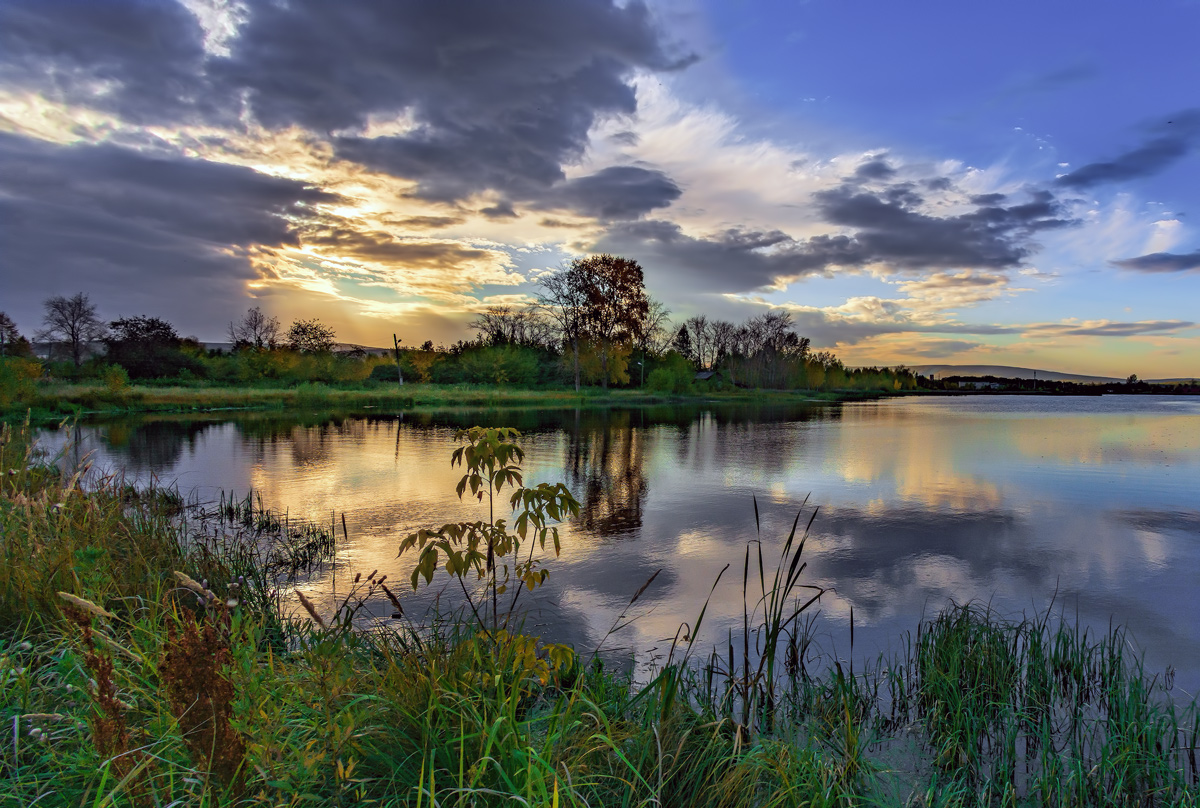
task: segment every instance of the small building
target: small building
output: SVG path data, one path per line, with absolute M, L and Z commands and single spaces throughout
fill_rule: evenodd
M 694 376 L 693 382 L 701 387 L 716 388 L 721 388 L 725 387 L 728 381 L 725 376 L 721 371 L 710 371 L 698 371 Z

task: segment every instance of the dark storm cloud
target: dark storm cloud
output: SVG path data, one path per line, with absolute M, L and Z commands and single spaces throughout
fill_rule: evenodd
M 203 73 L 204 58 L 203 32 L 195 17 L 180 4 L 158 0 L 8 0 L 0 5 L 0 80 L 10 87 L 28 89 L 47 97 L 109 110 L 136 124 L 179 119 L 198 104 L 212 112 L 211 92 Z
M 1062 187 L 1081 190 L 1105 183 L 1135 179 L 1156 174 L 1188 154 L 1200 139 L 1200 110 L 1193 109 L 1178 113 L 1167 122 L 1153 127 L 1153 136 L 1140 146 L 1111 160 L 1092 163 L 1084 166 L 1059 178 L 1056 183 Z
M 459 224 L 465 220 L 460 217 L 450 216 L 411 216 L 394 221 L 397 226 L 419 230 L 444 228 Z
M 220 79 L 247 90 L 255 117 L 271 127 L 297 124 L 317 132 L 342 133 L 335 141 L 339 155 L 418 182 L 420 197 L 446 201 L 490 188 L 522 201 L 563 179 L 562 164 L 581 157 L 590 127 L 599 115 L 633 113 L 637 103 L 628 79 L 636 69 L 663 70 L 678 66 L 664 51 L 646 6 L 636 1 L 621 8 L 603 0 L 567 3 L 547 0 L 376 3 L 294 0 L 286 5 L 263 1 L 250 5 L 250 19 L 232 45 L 231 58 L 213 64 Z M 387 116 L 406 109 L 419 125 L 406 134 L 375 138 L 355 136 L 372 114 Z
M 1150 273 L 1184 272 L 1200 270 L 1200 249 L 1189 253 L 1178 254 L 1162 252 L 1149 254 L 1132 258 L 1112 261 L 1111 264 L 1120 268 Z
M 320 247 L 330 248 L 342 257 L 357 258 L 376 262 L 433 267 L 449 267 L 487 258 L 493 255 L 487 251 L 468 247 L 452 242 L 431 242 L 402 240 L 378 231 L 358 232 L 341 227 L 308 230 L 303 233 L 304 244 Z
M 1037 232 L 1072 225 L 1049 192 L 1034 192 L 1027 203 L 1008 205 L 984 204 L 965 214 L 946 217 L 933 216 L 913 209 L 923 201 L 910 182 L 869 190 L 854 181 L 815 195 L 817 206 L 828 222 L 854 230 L 850 235 L 823 235 L 800 241 L 782 232 L 732 229 L 703 238 L 687 235 L 673 222 L 654 220 L 613 224 L 588 249 L 629 255 L 649 267 L 659 267 L 700 288 L 743 293 L 773 284 L 778 280 L 826 272 L 835 267 L 859 267 L 879 262 L 901 270 L 923 270 L 967 267 L 997 269 L 1019 266 L 1036 249 L 1031 239 Z
M 1048 192 L 1035 192 L 1030 202 L 1011 206 L 983 205 L 968 213 L 946 217 L 936 217 L 913 209 L 921 200 L 907 183 L 877 192 L 848 184 L 815 195 L 818 206 L 830 223 L 855 229 L 855 249 L 859 255 L 859 263 L 882 262 L 904 269 L 966 267 L 999 269 L 1019 265 L 1034 251 L 1029 239 L 1037 232 L 1067 226 L 1074 222 L 1064 217 L 1060 207 Z
M 681 195 L 681 190 L 667 175 L 660 171 L 631 166 L 616 166 L 558 184 L 545 193 L 535 207 L 568 210 L 578 214 L 604 220 L 634 219 L 653 209 L 668 206 Z
M 972 196 L 970 199 L 971 204 L 975 205 L 986 206 L 996 205 L 1003 202 L 1008 198 L 1004 193 L 991 193 Z
M 294 181 L 266 176 L 250 169 L 183 158 L 153 157 L 110 145 L 61 146 L 0 133 L 0 274 L 5 278 L 6 296 L 12 295 L 27 312 L 36 310 L 41 294 L 50 288 L 63 293 L 89 291 L 97 302 L 113 301 L 102 309 L 103 316 L 136 308 L 161 312 L 173 303 L 189 317 L 182 327 L 202 323 L 201 309 L 220 318 L 242 303 L 229 301 L 244 294 L 242 282 L 254 276 L 248 257 L 250 249 L 296 244 L 296 238 L 285 216 L 294 220 L 312 217 L 314 205 L 337 198 Z
M 501 201 L 495 205 L 482 208 L 479 212 L 486 217 L 490 219 L 507 219 L 516 218 L 518 215 L 509 201 Z
M 856 168 L 855 174 L 856 178 L 863 180 L 886 180 L 891 178 L 896 174 L 896 170 L 886 162 L 886 160 L 881 156 L 872 159 L 860 165 Z
M 617 5 L 607 0 L 515 0 L 505 3 L 477 0 L 376 2 L 372 0 L 247 0 L 236 35 L 226 41 L 229 55 L 205 54 L 203 28 L 183 6 L 166 0 L 11 0 L 0 7 L 0 76 L 12 87 L 111 111 L 132 123 L 200 121 L 235 127 L 243 110 L 271 130 L 296 125 L 332 141 L 339 156 L 417 182 L 416 195 L 430 200 L 455 201 L 482 190 L 496 190 L 511 201 L 537 203 L 545 192 L 566 180 L 561 166 L 581 158 L 593 123 L 602 115 L 634 113 L 637 103 L 629 79 L 636 70 L 675 70 L 688 63 L 667 53 L 644 2 Z M 629 204 L 609 199 L 598 206 L 617 218 L 655 206 L 670 189 L 636 182 Z M 408 132 L 381 137 L 362 135 L 369 122 L 402 115 L 415 124 Z M 553 193 L 566 198 L 583 194 L 568 182 Z M 577 211 L 591 206 L 576 198 Z
M 816 346 L 854 345 L 871 338 L 897 334 L 940 334 L 974 336 L 1007 335 L 1020 333 L 1021 328 L 1001 325 L 948 323 L 933 324 L 917 322 L 894 301 L 886 307 L 892 309 L 890 319 L 872 320 L 849 317 L 825 310 L 798 310 L 792 311 L 799 332 L 810 337 Z M 946 353 L 978 346 L 974 342 L 947 340 L 933 340 L 932 354 L 906 348 L 911 352 L 931 356 L 945 355 L 936 345 L 961 345 L 961 348 L 946 348 Z
M 616 223 L 586 249 L 593 251 L 620 254 L 639 260 L 646 269 L 650 286 L 663 282 L 662 273 L 670 274 L 675 285 L 684 284 L 693 290 L 743 292 L 767 286 L 778 277 L 820 272 L 827 262 L 823 258 L 805 254 L 803 246 L 781 231 L 753 231 L 732 229 L 706 238 L 696 238 L 683 233 L 679 225 L 662 220 Z M 837 251 L 839 240 L 833 239 L 822 249 L 822 257 Z

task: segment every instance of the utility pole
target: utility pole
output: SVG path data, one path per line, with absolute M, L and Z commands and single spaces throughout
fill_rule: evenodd
M 402 372 L 400 361 L 400 356 L 399 341 L 395 333 L 393 334 L 394 344 L 394 355 L 397 367 L 398 377 L 398 386 L 402 387 L 404 382 Z

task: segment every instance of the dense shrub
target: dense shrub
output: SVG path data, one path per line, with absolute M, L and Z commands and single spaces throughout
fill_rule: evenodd
M 0 407 L 4 407 L 31 402 L 36 393 L 35 382 L 42 372 L 41 363 L 30 359 L 5 357 L 0 359 Z
M 465 380 L 474 383 L 484 383 L 526 387 L 536 384 L 539 376 L 539 365 L 537 353 L 534 349 L 510 345 L 479 348 L 464 352 L 459 360 Z
M 676 351 L 670 351 L 663 360 L 662 364 L 651 372 L 647 380 L 648 387 L 655 392 L 668 393 L 682 393 L 690 391 L 695 372 L 691 363 Z

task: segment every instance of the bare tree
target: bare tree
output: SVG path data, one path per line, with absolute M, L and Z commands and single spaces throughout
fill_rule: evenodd
M 587 290 L 579 263 L 572 261 L 552 274 L 542 277 L 539 282 L 543 290 L 538 299 L 538 306 L 552 324 L 564 352 L 570 347 L 573 353 L 574 385 L 576 392 L 580 389 L 579 343 L 583 334 L 588 306 Z
M 688 330 L 698 369 L 703 370 L 711 366 L 711 330 L 706 316 L 701 314 L 687 319 L 684 324 Z
M 230 323 L 228 335 L 235 348 L 250 347 L 257 349 L 274 349 L 278 344 L 280 329 L 280 323 L 278 318 L 265 315 L 257 305 L 248 311 L 239 321 Z
M 35 335 L 37 340 L 52 343 L 62 343 L 67 349 L 76 367 L 81 364 L 90 345 L 106 335 L 105 324 L 96 316 L 96 306 L 91 304 L 86 294 L 79 293 L 70 298 L 58 296 L 47 299 L 43 304 L 45 312 L 43 322 L 45 327 Z
M 491 345 L 519 345 L 533 347 L 543 346 L 549 341 L 551 328 L 534 308 L 514 309 L 508 306 L 491 306 L 477 316 L 470 327 L 478 333 L 481 342 Z
M 644 351 L 657 356 L 666 353 L 674 336 L 674 330 L 669 318 L 670 312 L 662 301 L 649 297 L 649 306 L 642 330 L 642 343 Z
M 715 320 L 710 325 L 712 360 L 714 367 L 726 356 L 732 353 L 736 342 L 738 328 L 732 322 L 721 320 Z
M 731 374 L 738 373 L 743 382 L 772 387 L 782 386 L 789 368 L 807 357 L 810 347 L 809 339 L 796 334 L 791 314 L 786 312 L 769 311 L 750 319 L 734 330 L 730 339 L 729 357 L 733 360 L 726 363 Z
M 645 364 L 647 357 L 650 353 L 659 354 L 665 350 L 671 338 L 671 333 L 669 325 L 669 311 L 661 301 L 647 296 L 648 305 L 642 320 L 637 329 L 637 335 L 636 346 L 641 354 L 639 387 L 644 384 Z

